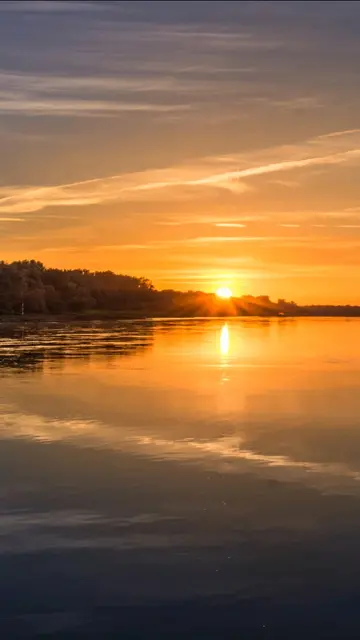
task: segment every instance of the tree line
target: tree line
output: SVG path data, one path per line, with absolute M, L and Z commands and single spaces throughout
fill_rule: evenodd
M 77 269 L 73 270 L 50 268 L 46 268 L 41 262 L 33 260 L 25 260 L 10 263 L 0 262 L 0 313 L 5 314 L 60 314 L 70 312 L 84 312 L 92 309 L 107 310 L 116 310 L 131 306 L 138 307 L 146 304 L 149 299 L 154 288 L 151 282 L 145 278 L 138 278 L 126 275 L 117 275 L 110 271 L 92 272 L 86 269 Z
M 23 260 L 10 263 L 0 261 L 0 315 L 53 315 L 76 314 L 102 317 L 104 315 L 124 317 L 201 317 L 243 315 L 265 316 L 280 315 L 360 315 L 360 307 L 299 306 L 294 302 L 281 299 L 274 303 L 268 296 L 244 296 L 221 301 L 216 295 L 197 291 L 156 290 L 151 281 L 147 278 L 116 274 L 111 271 L 90 271 L 86 269 L 69 269 L 47 268 L 40 262 L 35 260 Z

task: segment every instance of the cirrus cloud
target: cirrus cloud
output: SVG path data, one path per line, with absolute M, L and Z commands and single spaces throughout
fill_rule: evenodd
M 249 181 L 271 174 L 300 170 L 307 170 L 317 166 L 330 167 L 343 164 L 357 163 L 360 158 L 360 139 L 358 134 L 354 132 L 350 139 L 347 130 L 340 142 L 340 132 L 336 132 L 336 145 L 332 144 L 332 134 L 311 139 L 300 145 L 280 147 L 255 153 L 231 155 L 227 172 L 214 170 L 221 167 L 223 163 L 216 165 L 213 158 L 204 158 L 195 163 L 162 169 L 122 174 L 54 186 L 22 187 L 3 187 L 0 191 L 0 213 L 14 214 L 38 211 L 50 206 L 82 206 L 116 201 L 178 198 L 191 198 L 199 194 L 200 190 L 216 189 L 225 190 L 236 195 L 246 192 L 251 188 Z

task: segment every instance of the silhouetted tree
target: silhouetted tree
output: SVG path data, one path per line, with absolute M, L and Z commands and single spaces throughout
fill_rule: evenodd
M 48 269 L 40 262 L 33 260 L 24 260 L 9 263 L 0 260 L 0 314 L 27 314 L 102 313 L 106 312 L 121 315 L 141 316 L 200 317 L 228 316 L 319 315 L 360 315 L 360 307 L 340 306 L 297 306 L 295 302 L 279 299 L 275 304 L 267 295 L 255 296 L 248 295 L 223 301 L 212 294 L 196 291 L 176 291 L 172 289 L 157 291 L 149 279 L 114 273 L 110 271 L 98 271 L 92 272 L 87 269 L 62 270 L 52 268 Z

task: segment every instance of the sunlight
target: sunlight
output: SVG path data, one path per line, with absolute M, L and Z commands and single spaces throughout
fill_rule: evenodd
M 219 297 L 224 299 L 228 299 L 232 297 L 232 293 L 231 289 L 225 286 L 224 286 L 217 288 L 216 295 Z
M 228 355 L 229 351 L 230 342 L 229 339 L 229 332 L 228 325 L 226 324 L 222 327 L 220 335 L 220 351 L 221 355 Z

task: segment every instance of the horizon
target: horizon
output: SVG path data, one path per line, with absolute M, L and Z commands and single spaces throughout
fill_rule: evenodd
M 81 271 L 86 276 L 94 276 L 106 274 L 126 279 L 129 278 L 139 282 L 138 286 L 145 287 L 157 293 L 161 293 L 172 292 L 178 294 L 198 294 L 211 296 L 217 298 L 220 303 L 231 304 L 231 300 L 238 301 L 248 298 L 256 300 L 260 298 L 268 298 L 269 303 L 276 305 L 280 303 L 290 304 L 300 308 L 308 306 L 321 307 L 351 307 L 353 308 L 360 307 L 360 304 L 315 302 L 306 304 L 300 304 L 291 297 L 287 300 L 275 295 L 273 299 L 265 291 L 256 296 L 247 292 L 238 295 L 228 288 L 223 287 L 210 291 L 205 291 L 201 289 L 193 289 L 157 288 L 152 281 L 143 274 L 130 274 L 108 270 L 91 270 L 83 266 L 73 268 L 64 268 L 57 266 L 49 266 L 30 258 L 22 260 L 16 260 L 13 262 L 7 262 L 0 260 L 0 272 L 2 266 L 9 267 L 9 266 L 23 264 L 24 266 L 34 264 L 39 266 L 45 272 L 52 270 L 70 274 Z
M 0 5 L 1 56 L 0 136 L 3 152 L 1 160 L 0 233 L 3 240 L 2 257 L 7 261 L 26 259 L 29 255 L 51 267 L 105 270 L 150 278 L 157 289 L 198 290 L 210 293 L 227 286 L 235 297 L 267 295 L 272 299 L 284 298 L 301 304 L 360 305 L 360 186 L 357 177 L 360 160 L 359 88 L 357 80 L 360 49 L 356 25 L 360 17 L 360 3 L 347 2 L 186 2 L 29 2 L 5 2 Z

